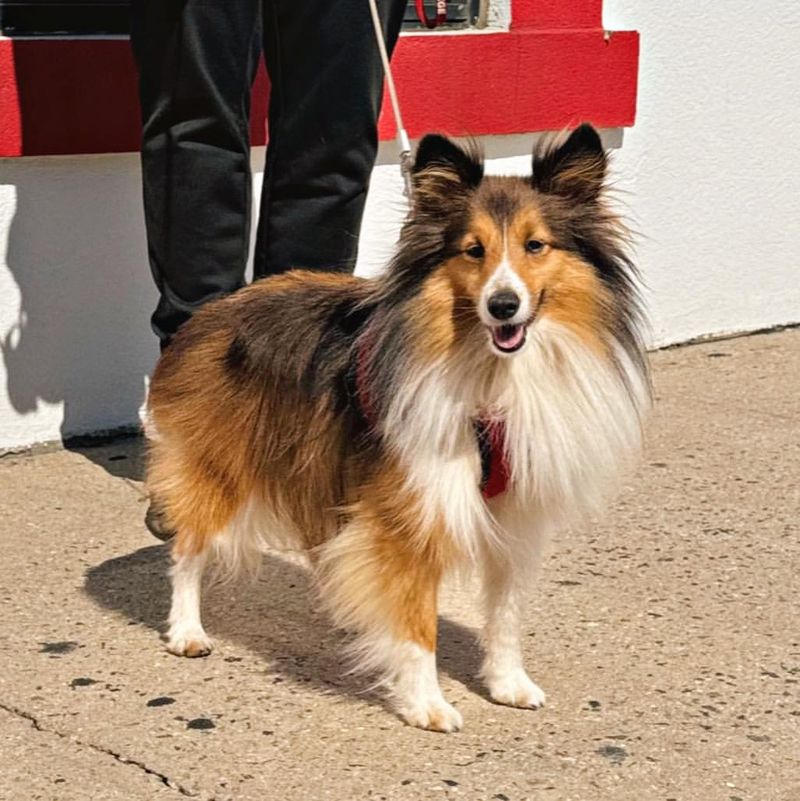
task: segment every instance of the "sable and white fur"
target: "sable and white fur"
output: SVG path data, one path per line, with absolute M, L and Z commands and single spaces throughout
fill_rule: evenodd
M 169 650 L 188 657 L 208 654 L 212 647 L 200 620 L 200 582 L 207 563 L 221 559 L 230 569 L 257 562 L 264 547 L 306 550 L 333 621 L 352 631 L 357 665 L 385 679 L 400 715 L 413 725 L 446 732 L 461 728 L 461 715 L 443 698 L 436 676 L 436 595 L 447 572 L 473 566 L 482 574 L 486 612 L 484 678 L 495 702 L 537 708 L 545 697 L 523 668 L 518 631 L 520 615 L 545 534 L 598 510 L 639 448 L 642 413 L 648 404 L 648 379 L 640 337 L 634 269 L 625 252 L 624 230 L 603 199 L 606 158 L 595 130 L 586 125 L 534 152 L 532 178 L 485 177 L 479 155 L 435 134 L 422 140 L 414 169 L 415 201 L 387 274 L 371 281 L 342 275 L 296 272 L 264 280 L 202 309 L 180 332 L 157 366 L 149 397 L 151 444 L 148 480 L 154 504 L 174 531 Z M 481 492 L 481 463 L 474 425 L 476 419 L 503 421 L 510 478 L 507 491 L 487 502 Z

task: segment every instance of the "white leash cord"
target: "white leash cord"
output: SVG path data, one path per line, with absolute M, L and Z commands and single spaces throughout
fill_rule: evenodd
M 400 107 L 391 69 L 376 0 L 368 0 L 369 4 L 378 47 L 382 62 L 397 130 L 396 140 L 400 151 L 399 159 L 401 172 L 404 180 L 406 197 L 411 201 L 413 189 L 411 174 L 412 161 L 410 140 L 403 124 Z

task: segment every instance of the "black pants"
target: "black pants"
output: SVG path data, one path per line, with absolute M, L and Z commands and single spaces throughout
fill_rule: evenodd
M 202 303 L 243 286 L 250 237 L 251 185 L 248 126 L 250 90 L 262 47 L 272 86 L 269 108 L 269 140 L 254 259 L 256 278 L 294 268 L 352 270 L 369 179 L 378 148 L 376 124 L 382 94 L 383 76 L 367 0 L 134 0 L 131 40 L 139 71 L 143 125 L 142 160 L 145 216 L 150 264 L 161 296 L 151 324 L 164 343 Z M 407 0 L 378 0 L 390 52 L 396 42 Z

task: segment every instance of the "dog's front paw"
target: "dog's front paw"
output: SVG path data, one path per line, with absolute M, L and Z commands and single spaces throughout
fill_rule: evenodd
M 174 655 L 192 658 L 208 656 L 213 650 L 213 642 L 201 627 L 201 629 L 177 630 L 168 632 L 166 639 L 167 650 Z
M 451 705 L 442 698 L 425 703 L 406 706 L 399 710 L 401 715 L 407 723 L 418 728 L 445 733 L 455 732 L 461 729 L 463 725 L 462 715 Z
M 530 708 L 535 709 L 544 705 L 546 696 L 544 692 L 529 678 L 523 669 L 519 668 L 506 673 L 486 678 L 491 698 L 495 703 L 521 708 Z

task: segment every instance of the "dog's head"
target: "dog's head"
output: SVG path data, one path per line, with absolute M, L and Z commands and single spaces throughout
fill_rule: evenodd
M 582 125 L 566 136 L 545 141 L 534 150 L 531 177 L 484 176 L 483 160 L 475 148 L 461 146 L 440 135 L 428 135 L 419 143 L 414 166 L 414 204 L 401 237 L 399 252 L 391 269 L 394 287 L 422 296 L 442 339 L 449 339 L 449 344 L 478 337 L 488 353 L 505 359 L 524 350 L 532 329 L 546 319 L 562 324 L 584 339 L 600 344 L 611 334 L 624 345 L 635 326 L 636 305 L 631 266 L 624 251 L 624 230 L 603 201 L 607 161 L 599 135 L 590 125 Z

